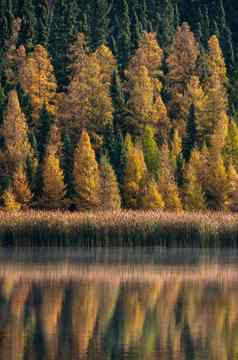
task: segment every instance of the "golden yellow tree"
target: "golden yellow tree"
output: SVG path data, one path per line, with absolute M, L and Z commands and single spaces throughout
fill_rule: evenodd
M 160 133 L 161 136 L 166 137 L 168 132 L 169 124 L 168 116 L 166 107 L 162 99 L 161 94 L 162 85 L 159 79 L 162 74 L 161 68 L 163 57 L 163 51 L 159 46 L 154 33 L 145 33 L 142 38 L 138 48 L 135 54 L 130 61 L 125 73 L 127 80 L 127 89 L 129 94 L 128 109 L 128 118 L 134 131 L 143 131 L 146 124 L 155 126 Z
M 37 45 L 34 49 L 33 53 L 27 57 L 20 68 L 19 73 L 19 79 L 21 86 L 25 92 L 30 97 L 33 109 L 32 118 L 36 124 L 39 117 L 40 111 L 44 105 L 51 116 L 52 115 L 56 115 L 57 111 L 57 97 L 56 93 L 57 87 L 56 81 L 52 64 L 47 51 L 42 45 Z
M 231 160 L 237 171 L 238 169 L 238 127 L 233 119 L 229 124 L 227 136 L 225 146 L 223 150 L 223 154 L 226 164 L 228 164 Z
M 17 169 L 14 174 L 13 179 L 13 188 L 14 192 L 17 202 L 21 204 L 22 208 L 28 208 L 31 203 L 33 195 L 29 186 L 28 181 L 23 163 L 20 163 L 17 168 Z
M 64 175 L 60 163 L 60 159 L 54 151 L 49 150 L 46 154 L 43 165 L 42 177 L 43 182 L 42 197 L 40 202 L 45 208 L 50 209 L 59 209 L 65 207 L 67 203 L 65 197 L 66 193 L 66 189 L 64 181 Z
M 102 77 L 102 81 L 106 86 L 110 88 L 113 74 L 116 69 L 116 64 L 117 66 L 116 60 L 109 47 L 105 46 L 106 45 L 102 45 L 96 50 L 95 54 L 97 59 L 100 66 Z
M 73 72 L 72 78 L 67 91 L 62 108 L 62 114 L 65 126 L 67 126 L 74 139 L 77 139 L 83 128 L 87 129 L 92 135 L 100 134 L 105 125 L 112 122 L 113 114 L 113 107 L 112 100 L 110 96 L 110 90 L 108 85 L 105 81 L 105 74 L 108 70 L 108 68 L 104 69 L 101 59 L 98 54 L 93 53 L 88 53 L 85 47 L 85 39 L 81 34 L 73 48 L 73 57 L 74 63 L 72 68 Z
M 128 134 L 125 141 L 126 157 L 126 161 L 124 175 L 124 183 L 123 190 L 126 207 L 129 208 L 135 209 L 139 207 L 139 199 L 142 186 L 147 172 L 147 168 L 145 163 L 143 151 L 141 149 L 138 145 L 134 145 L 129 135 Z
M 227 172 L 228 184 L 228 209 L 233 212 L 238 212 L 238 174 L 236 169 L 232 163 L 230 161 Z
M 17 202 L 15 195 L 13 191 L 12 187 L 8 187 L 4 192 L 2 196 L 3 204 L 5 210 L 8 211 L 19 211 L 21 208 L 21 204 Z
M 121 208 L 121 201 L 120 192 L 115 172 L 106 156 L 102 156 L 100 163 L 101 186 L 101 203 L 100 207 L 104 210 L 117 210 Z
M 167 144 L 164 144 L 162 148 L 161 155 L 161 165 L 159 171 L 159 188 L 163 199 L 165 203 L 165 208 L 170 211 L 181 211 L 182 209 L 182 203 L 180 197 L 180 196 L 177 185 L 175 181 L 174 174 L 171 163 L 169 149 Z
M 165 206 L 165 204 L 160 193 L 158 185 L 154 179 L 147 179 L 143 187 L 140 197 L 140 208 L 147 210 L 162 210 Z
M 5 161 L 9 170 L 9 174 L 13 175 L 17 165 L 21 162 L 25 163 L 28 157 L 32 156 L 32 150 L 29 142 L 28 135 L 28 126 L 24 115 L 21 109 L 17 93 L 15 90 L 9 92 L 8 103 L 4 120 L 2 127 L 1 132 L 4 138 L 4 155 Z
M 184 206 L 186 210 L 191 211 L 205 210 L 206 208 L 206 202 L 205 195 L 203 191 L 202 186 L 199 180 L 197 173 L 197 169 L 193 166 L 193 162 L 191 160 L 190 162 L 187 169 L 186 168 L 185 181 L 185 193 Z M 193 158 L 194 160 L 194 156 L 193 154 Z
M 178 121 L 181 127 L 183 127 L 183 121 L 187 118 L 189 107 L 188 97 L 186 91 L 187 85 L 192 76 L 196 74 L 197 61 L 199 54 L 199 47 L 197 42 L 187 23 L 183 23 L 177 30 L 167 61 L 169 71 L 168 74 L 168 89 L 171 99 L 169 106 L 172 117 Z
M 100 174 L 98 165 L 96 160 L 95 153 L 91 145 L 90 139 L 88 134 L 86 130 L 83 130 L 80 140 L 75 152 L 74 163 L 74 180 L 76 196 L 75 195 L 74 201 L 77 208 L 81 210 L 94 210 L 98 208 L 100 204 Z

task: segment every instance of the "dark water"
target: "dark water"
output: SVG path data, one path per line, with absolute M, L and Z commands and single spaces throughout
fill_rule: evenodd
M 237 252 L 222 252 L 205 253 L 194 250 L 188 251 L 149 249 L 145 250 L 117 249 L 104 250 L 98 249 L 93 251 L 45 251 L 6 253 L 0 253 L 0 360 L 47 359 L 51 360 L 98 359 L 131 359 L 140 360 L 167 359 L 176 360 L 185 359 L 213 360 L 238 359 L 238 281 Z

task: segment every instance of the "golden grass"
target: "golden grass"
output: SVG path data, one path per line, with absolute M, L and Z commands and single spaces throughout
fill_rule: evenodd
M 32 211 L 9 213 L 2 211 L 0 213 L 0 245 L 5 246 L 118 246 L 152 246 L 179 247 L 234 247 L 238 245 L 238 215 L 234 214 L 218 213 L 189 213 L 185 212 L 179 213 L 173 213 L 154 211 L 131 211 L 109 212 L 88 212 L 84 213 L 74 212 L 54 212 Z

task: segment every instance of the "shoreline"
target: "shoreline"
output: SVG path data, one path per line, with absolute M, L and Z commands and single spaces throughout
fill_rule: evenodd
M 8 212 L 0 211 L 0 247 L 101 247 L 121 247 L 126 246 L 131 247 L 158 246 L 168 248 L 174 247 L 189 248 L 225 248 L 233 248 L 238 247 L 238 215 L 218 212 L 196 213 L 183 212 L 179 213 L 172 213 L 156 211 L 131 211 L 109 212 L 87 212 L 83 213 L 75 212 L 60 212 L 30 211 L 20 212 Z

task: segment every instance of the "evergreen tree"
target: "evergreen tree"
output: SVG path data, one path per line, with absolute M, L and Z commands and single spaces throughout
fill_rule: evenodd
M 183 155 L 185 160 L 188 161 L 190 160 L 191 155 L 192 151 L 196 145 L 197 135 L 196 125 L 195 112 L 195 107 L 192 103 L 192 105 L 190 109 L 189 116 L 187 122 L 186 130 L 186 134 L 183 141 Z
M 35 44 L 36 40 L 36 17 L 35 8 L 33 4 L 33 0 L 23 0 L 19 15 L 22 20 L 22 25 L 19 40 L 19 44 L 24 44 L 28 47 L 26 48 L 32 49 Z
M 99 46 L 103 44 L 107 44 L 107 41 L 109 33 L 109 19 L 110 5 L 108 1 L 109 0 L 95 0 L 93 3 L 93 8 L 92 10 L 93 14 L 91 19 L 92 21 L 92 38 L 93 46 L 96 50 Z
M 185 209 L 189 211 L 193 211 L 204 210 L 206 209 L 206 204 L 205 195 L 203 192 L 202 187 L 197 176 L 196 171 L 194 167 L 192 162 L 190 162 L 187 169 L 185 179 L 185 200 L 184 198 L 185 205 Z
M 104 210 L 119 210 L 121 207 L 121 198 L 116 176 L 114 171 L 107 157 L 108 156 L 103 155 L 100 162 L 101 190 L 101 199 L 100 203 L 101 203 L 100 207 Z
M 128 5 L 127 0 L 119 0 L 118 11 L 118 15 L 117 13 L 118 18 L 117 33 L 117 39 L 118 53 L 119 65 L 124 68 L 131 54 L 131 46 L 132 48 L 131 39 L 131 26 L 130 22 L 129 9 Z
M 83 130 L 80 140 L 75 152 L 74 163 L 74 181 L 76 196 L 75 194 L 74 202 L 78 210 L 93 210 L 97 209 L 100 205 L 100 175 L 98 166 L 93 148 L 92 148 L 89 136 L 86 130 Z
M 48 42 L 49 32 L 49 26 L 50 16 L 49 11 L 50 13 L 49 5 L 49 1 L 47 0 L 36 1 L 36 6 L 35 10 L 37 25 L 36 23 L 37 35 L 37 43 L 43 45 L 43 46 L 47 46 Z

